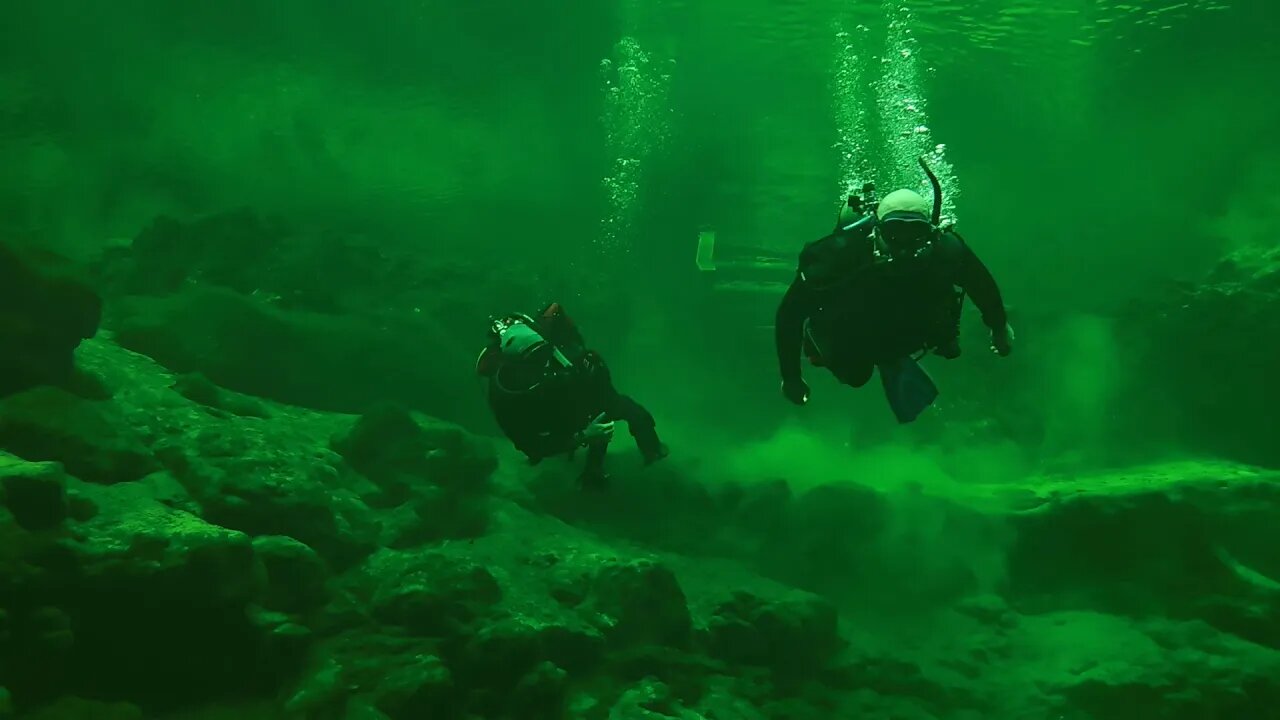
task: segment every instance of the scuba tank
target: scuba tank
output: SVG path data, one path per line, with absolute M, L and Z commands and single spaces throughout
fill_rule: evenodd
M 518 312 L 491 319 L 489 330 L 489 342 L 476 360 L 476 371 L 478 375 L 498 381 L 502 369 L 509 365 L 522 363 L 545 348 L 550 349 L 550 360 L 546 368 L 552 372 L 573 370 L 575 366 L 556 345 L 546 338 L 536 322 L 528 316 Z M 499 388 L 509 392 L 527 392 L 541 385 L 539 381 L 526 388 L 509 388 L 497 381 Z

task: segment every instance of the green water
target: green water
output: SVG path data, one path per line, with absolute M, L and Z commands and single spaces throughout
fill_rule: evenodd
M 73 337 L 80 374 L 0 383 L 0 472 L 10 499 L 1 516 L 0 643 L 0 718 L 150 717 L 473 718 L 524 720 L 931 718 L 1262 720 L 1280 716 L 1280 618 L 1275 433 L 1278 272 L 1280 7 L 1262 0 L 742 0 L 208 2 L 15 0 L 0 13 L 0 241 L 32 257 L 62 256 L 102 304 L 96 339 Z M 828 233 L 841 203 L 866 182 L 932 193 L 915 160 L 923 155 L 942 180 L 943 210 L 998 280 L 1018 339 L 1011 357 L 996 358 L 972 303 L 964 311 L 961 358 L 924 360 L 942 395 L 916 424 L 894 424 L 877 381 L 854 391 L 806 364 L 813 400 L 800 409 L 780 397 L 773 315 L 804 244 Z M 610 364 L 619 387 L 652 410 L 672 458 L 643 471 L 624 432 L 609 454 L 619 488 L 598 499 L 573 489 L 575 465 L 525 465 L 489 415 L 473 368 L 491 315 L 538 308 L 559 300 Z M 734 589 L 751 592 L 806 629 L 769 637 L 767 652 L 809 669 L 810 686 L 709 641 Z M 35 339 L 63 300 L 33 300 L 1 271 L 0 352 L 43 370 L 54 366 Z M 430 608 L 494 606 L 450 630 L 408 628 L 396 588 L 455 583 L 465 589 Z M 52 476 L 40 461 L 60 461 L 55 525 L 28 528 L 26 498 Z M 191 633 L 190 660 L 165 668 L 174 648 L 154 639 L 110 651 L 129 634 L 180 637 L 190 624 L 232 630 Z M 827 654 L 819 611 L 778 598 L 811 592 L 839 616 L 842 651 Z M 644 642 L 602 634 L 602 650 L 572 634 L 612 612 Z M 597 578 L 568 618 L 554 564 Z M 125 597 L 132 581 L 167 604 L 154 629 Z M 265 569 L 288 566 L 309 594 L 304 604 Z M 204 606 L 175 586 L 235 587 Z M 555 641 L 510 630 L 515 623 L 567 629 Z M 423 414 L 412 423 L 372 411 L 389 403 Z M 494 657 L 531 659 L 508 683 Z M 51 706 L 70 695 L 128 708 Z M 93 681 L 93 668 L 132 663 L 139 669 Z M 571 634 L 589 663 L 554 654 Z M 84 574 L 63 577 L 67 542 Z M 457 476 L 483 489 L 462 491 L 438 478 Z

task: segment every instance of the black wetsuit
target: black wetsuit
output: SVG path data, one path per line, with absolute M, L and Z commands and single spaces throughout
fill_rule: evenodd
M 956 338 L 963 291 L 976 303 L 988 328 L 1003 333 L 1007 319 L 1000 291 L 990 272 L 957 233 L 944 230 L 922 256 L 885 262 L 876 258 L 871 236 L 830 235 L 808 244 L 801 253 L 798 272 L 777 310 L 775 338 L 780 371 L 784 380 L 800 379 L 802 346 L 842 382 L 858 388 L 869 380 L 877 364 L 891 362 L 918 351 L 940 346 Z
M 552 341 L 573 366 L 565 368 L 553 361 L 535 368 L 512 366 L 499 369 L 490 379 L 489 404 L 496 420 L 508 439 L 535 464 L 548 457 L 571 453 L 578 447 L 577 434 L 603 412 L 607 421 L 624 421 L 646 460 L 655 459 L 662 451 L 653 416 L 641 405 L 615 389 L 610 371 L 598 353 L 585 349 L 580 336 L 572 325 L 547 323 L 547 327 L 541 327 L 544 337 Z M 588 446 L 587 473 L 602 474 L 607 445 L 602 443 Z M 503 381 L 521 372 L 540 375 L 540 383 L 529 392 L 511 392 L 506 386 L 522 387 L 525 383 L 517 381 L 508 383 Z

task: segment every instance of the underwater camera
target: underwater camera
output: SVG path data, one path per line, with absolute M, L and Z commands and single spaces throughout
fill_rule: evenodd
M 847 206 L 852 212 L 848 214 L 842 212 L 838 217 L 837 230 L 843 232 L 869 231 L 875 224 L 875 210 L 877 203 L 876 189 L 874 182 L 867 182 L 862 187 L 860 194 L 848 195 Z M 850 216 L 856 218 L 850 222 L 846 222 Z

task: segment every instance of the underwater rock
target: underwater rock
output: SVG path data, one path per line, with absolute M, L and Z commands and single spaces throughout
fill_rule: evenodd
M 146 720 L 142 710 L 136 706 L 125 702 L 106 702 L 82 699 L 77 697 L 64 697 L 23 716 L 25 720 Z
M 834 597 L 865 590 L 849 584 L 857 579 L 848 572 L 833 573 L 832 568 L 856 568 L 864 565 L 868 550 L 883 531 L 890 512 L 885 496 L 872 488 L 850 482 L 836 482 L 816 486 L 796 497 L 790 505 L 789 521 L 785 541 L 765 549 L 764 558 L 770 575 L 803 589 Z
M 1274 587 L 1237 597 L 1208 597 L 1192 602 L 1186 614 L 1203 620 L 1214 628 L 1265 647 L 1280 650 L 1280 587 Z
M 522 678 L 511 697 L 511 707 L 529 720 L 559 720 L 565 717 L 568 708 L 570 676 L 568 672 L 549 662 L 541 662 Z
M 336 412 L 361 413 L 381 403 L 401 403 L 440 418 L 472 427 L 488 427 L 490 422 L 482 403 L 477 402 L 471 371 L 474 348 L 452 341 L 430 316 L 414 314 L 385 317 L 335 316 L 281 309 L 253 297 L 211 286 L 187 285 L 171 297 L 124 297 L 112 305 L 109 320 L 118 342 L 129 349 L 148 356 L 176 373 L 200 372 L 222 388 L 298 406 Z
M 419 655 L 410 661 L 391 668 L 371 696 L 374 706 L 392 720 L 413 720 L 417 718 L 431 718 L 456 716 L 456 691 L 450 671 L 439 658 L 431 655 Z
M 391 720 L 386 714 L 381 711 L 374 705 L 361 699 L 354 699 L 346 705 L 344 714 L 341 720 Z
M 0 241 L 0 349 L 0 397 L 42 385 L 58 385 L 72 382 L 75 377 L 74 352 L 80 342 L 96 334 L 102 311 L 101 299 L 95 291 L 70 273 L 68 261 L 45 251 L 19 251 Z
M 1155 619 L 1125 625 L 1081 613 L 1062 616 L 1057 623 L 1057 638 L 1082 637 L 1081 631 L 1110 629 L 1110 636 L 1082 640 L 1083 647 L 1063 648 L 1062 656 L 1065 672 L 1046 678 L 1045 687 L 1055 715 L 1103 720 L 1133 719 L 1135 708 L 1142 708 L 1144 716 L 1162 718 L 1259 718 L 1272 716 L 1280 705 L 1280 653 L 1213 632 L 1201 623 L 1181 623 Z
M 597 630 L 568 618 L 560 621 L 537 620 L 526 616 L 513 616 L 486 623 L 474 632 L 449 659 L 458 685 L 472 689 L 474 710 L 485 716 L 507 716 L 520 712 L 539 717 L 555 717 L 554 708 L 562 708 L 567 699 L 566 677 L 570 674 L 587 674 L 597 670 L 604 653 L 604 638 Z M 536 700 L 541 709 L 536 712 L 523 702 Z
M 292 716 L 303 717 L 325 717 L 335 714 L 335 709 L 348 705 L 348 690 L 344 676 L 344 669 L 338 661 L 331 657 L 326 657 L 317 663 L 318 667 L 311 667 L 285 700 L 283 710 Z
M 280 668 L 291 669 L 301 667 L 314 643 L 315 635 L 311 629 L 294 621 L 290 615 L 253 606 L 248 609 L 248 617 L 261 638 L 257 654 L 253 659 L 259 671 L 267 676 L 277 672 Z
M 735 519 L 735 524 L 743 529 L 743 535 L 755 539 L 762 545 L 767 545 L 790 533 L 788 510 L 795 498 L 789 483 L 783 480 L 768 481 L 749 481 L 741 483 L 726 483 L 719 491 L 720 506 Z
M 438 655 L 438 644 L 432 640 L 407 636 L 396 628 L 387 633 L 382 632 L 385 628 L 361 626 L 353 622 L 341 632 L 327 639 L 316 649 L 312 665 L 289 696 L 285 704 L 289 711 L 300 717 L 339 717 L 344 706 L 349 718 L 422 717 L 454 717 L 447 714 L 434 714 L 428 709 L 441 707 L 441 702 L 457 706 L 464 700 L 455 694 L 456 685 L 450 672 Z M 425 714 L 412 715 L 419 709 L 425 709 Z
M 346 316 L 370 315 L 382 312 L 433 314 L 450 327 L 451 338 L 470 338 L 477 318 L 546 291 L 547 268 L 523 266 L 519 257 L 506 255 L 501 263 L 424 252 L 394 236 L 379 237 L 326 228 L 298 227 L 243 207 L 190 219 L 159 216 L 127 245 L 104 259 L 100 272 L 112 295 L 167 295 L 191 283 L 227 288 L 243 295 L 262 297 L 283 308 Z
M 608 720 L 665 720 L 671 718 L 678 720 L 701 720 L 702 715 L 688 709 L 675 697 L 668 686 L 654 679 L 646 679 L 625 690 L 609 711 Z
M 840 670 L 845 677 L 841 687 L 846 690 L 866 690 L 884 698 L 910 699 L 912 705 L 921 705 L 947 711 L 957 711 L 973 702 L 966 693 L 932 679 L 916 662 L 890 657 L 859 657 Z M 894 718 L 900 715 L 891 714 Z
M 836 610 L 829 602 L 817 596 L 798 592 L 789 596 L 766 600 L 745 592 L 737 592 L 732 599 L 719 607 L 708 624 L 708 649 L 712 656 L 733 664 L 768 667 L 777 675 L 791 679 L 811 677 L 823 668 L 841 647 Z
M 160 295 L 176 291 L 190 280 L 210 282 L 248 293 L 257 289 L 261 280 L 278 271 L 278 264 L 269 261 L 290 238 L 287 230 L 246 208 L 239 208 L 185 222 L 169 216 L 158 216 L 133 239 L 126 252 L 118 253 L 113 266 L 108 268 L 109 283 L 115 290 L 128 294 Z
M 1175 289 L 1170 295 L 1132 309 L 1121 328 L 1132 373 L 1125 390 L 1131 428 L 1137 438 L 1155 434 L 1184 448 L 1268 467 L 1280 467 L 1280 443 L 1275 442 L 1275 408 L 1280 405 L 1280 376 L 1275 371 L 1275 358 L 1280 357 L 1280 252 L 1273 250 L 1240 253 L 1228 258 L 1200 284 Z
M 136 480 L 160 468 L 159 464 L 110 404 L 85 400 L 57 388 L 41 387 L 0 400 L 0 448 L 31 461 L 58 461 L 70 474 L 85 481 L 107 484 Z
M 75 636 L 71 619 L 66 612 L 57 607 L 46 606 L 36 608 L 27 613 L 26 617 L 21 619 L 25 635 L 31 643 L 30 647 L 32 659 L 50 660 L 71 650 L 75 644 Z
M 342 487 L 330 459 L 302 453 L 278 453 L 243 442 L 230 428 L 204 434 L 201 446 L 193 448 L 194 457 L 184 455 L 181 460 L 167 459 L 180 473 L 184 483 L 193 489 L 209 521 L 253 535 L 279 535 L 292 537 L 313 549 L 338 571 L 358 563 L 376 548 L 380 530 L 376 516 L 350 491 Z
M 340 498 L 340 505 L 322 486 L 310 487 L 298 482 L 228 475 L 201 495 L 206 517 L 218 524 L 254 535 L 283 535 L 294 537 L 315 550 L 335 568 L 344 569 L 358 562 L 376 548 L 377 526 L 356 498 Z
M 1018 615 L 1012 610 L 1004 599 L 995 595 L 981 595 L 967 598 L 956 605 L 956 610 L 990 627 L 1006 630 L 1015 628 L 1018 623 Z
M 3 501 L 19 526 L 26 530 L 37 531 L 53 528 L 63 522 L 69 514 L 66 486 L 67 478 L 60 464 L 48 462 L 40 463 L 27 463 L 0 452 L 0 489 L 3 493 Z
M 593 617 L 611 643 L 624 646 L 649 644 L 685 648 L 691 639 L 692 621 L 685 595 L 671 569 L 649 560 L 608 563 L 598 570 L 592 580 L 589 604 Z
M 492 575 L 482 567 L 435 552 L 381 550 L 369 558 L 364 570 L 370 584 L 372 613 L 381 621 L 401 626 L 413 633 L 434 637 L 448 637 L 460 634 L 473 622 L 486 614 L 502 597 L 501 589 Z
M 332 446 L 351 466 L 378 486 L 381 492 L 367 501 L 373 506 L 394 507 L 409 502 L 418 520 L 400 528 L 387 544 L 398 548 L 444 539 L 459 539 L 479 536 L 487 530 L 490 510 L 486 492 L 489 478 L 497 467 L 496 454 L 491 444 L 454 425 L 431 419 L 395 406 L 383 405 L 362 416 L 349 430 L 333 439 Z
M 327 600 L 326 584 L 329 572 L 325 563 L 315 551 L 306 545 L 292 538 L 283 536 L 260 536 L 252 539 L 255 553 L 264 566 L 267 574 L 267 593 L 264 604 L 269 608 L 286 612 L 302 612 L 313 609 Z
M 85 484 L 75 483 L 100 509 L 99 514 L 79 527 L 76 537 L 69 545 L 76 550 L 78 570 L 84 580 L 114 587 L 117 579 L 128 578 L 133 590 L 155 600 L 166 595 L 171 602 L 187 597 L 198 607 L 213 603 L 237 605 L 256 597 L 258 589 L 254 575 L 253 548 L 250 538 L 243 533 L 216 526 L 188 513 L 170 508 L 155 500 L 144 485 L 125 485 L 96 488 Z
M 333 438 L 332 446 L 347 463 L 377 486 L 380 492 L 366 500 L 373 506 L 395 506 L 410 503 L 413 516 L 404 516 L 386 542 L 393 547 L 410 547 L 427 542 L 481 536 L 489 526 L 489 477 L 499 465 L 492 443 L 476 437 L 459 427 L 393 406 L 383 405 L 362 416 L 347 431 Z
M 576 620 L 537 621 L 526 618 L 509 618 L 489 625 L 476 636 L 475 648 L 494 647 L 524 647 L 527 652 L 526 657 L 534 657 L 549 661 L 559 667 L 572 672 L 583 672 L 595 667 L 605 651 L 605 638 L 598 630 Z
M 1215 598 L 1237 598 L 1251 603 L 1259 594 L 1280 590 L 1280 558 L 1274 551 L 1274 529 L 1280 521 L 1280 473 L 1220 463 L 1185 462 L 1061 479 L 1045 479 L 1036 485 L 1040 506 L 1011 516 L 1018 537 L 1008 556 L 1008 601 L 1022 613 L 1066 609 L 1081 601 L 1098 610 L 1140 616 L 1160 611 L 1173 617 L 1199 617 L 1213 623 L 1225 619 L 1222 602 L 1208 603 Z M 1276 630 L 1254 625 L 1253 640 L 1266 641 Z M 1240 632 L 1250 624 L 1233 622 L 1229 631 Z
M 740 685 L 735 687 L 735 678 L 719 677 L 712 680 L 692 708 L 700 717 L 719 720 L 766 720 L 766 714 L 757 706 L 765 703 L 753 702 L 742 696 L 752 694 L 745 693 Z M 798 702 L 800 712 L 794 711 L 770 716 L 789 720 L 801 720 L 804 706 Z
M 214 526 L 190 514 L 164 506 L 151 497 L 146 486 L 135 482 L 104 486 L 70 480 L 69 488 L 91 500 L 99 511 L 88 521 L 75 523 L 66 536 L 42 540 L 11 535 L 5 539 L 6 554 L 21 553 L 16 557 L 2 557 L 9 611 L 21 619 L 1 654 L 43 659 L 39 662 L 12 664 L 8 686 L 25 705 L 68 692 L 109 700 L 128 700 L 159 707 L 210 697 L 235 688 L 270 686 L 286 666 L 272 668 L 267 676 L 257 661 L 267 639 L 247 615 L 246 608 L 260 593 L 252 545 L 244 534 Z M 120 662 L 121 648 L 128 648 L 129 663 Z
M 249 397 L 225 391 L 200 373 L 189 373 L 180 376 L 175 380 L 174 389 L 185 398 L 210 408 L 222 411 L 243 417 L 270 417 L 269 413 L 263 403 Z
M 367 412 L 345 433 L 333 439 L 332 446 L 352 467 L 383 487 L 391 495 L 405 495 L 409 491 L 402 485 L 425 481 L 456 493 L 471 494 L 486 491 L 488 478 L 497 468 L 496 452 L 491 444 L 454 425 L 429 418 L 394 405 L 383 404 Z

